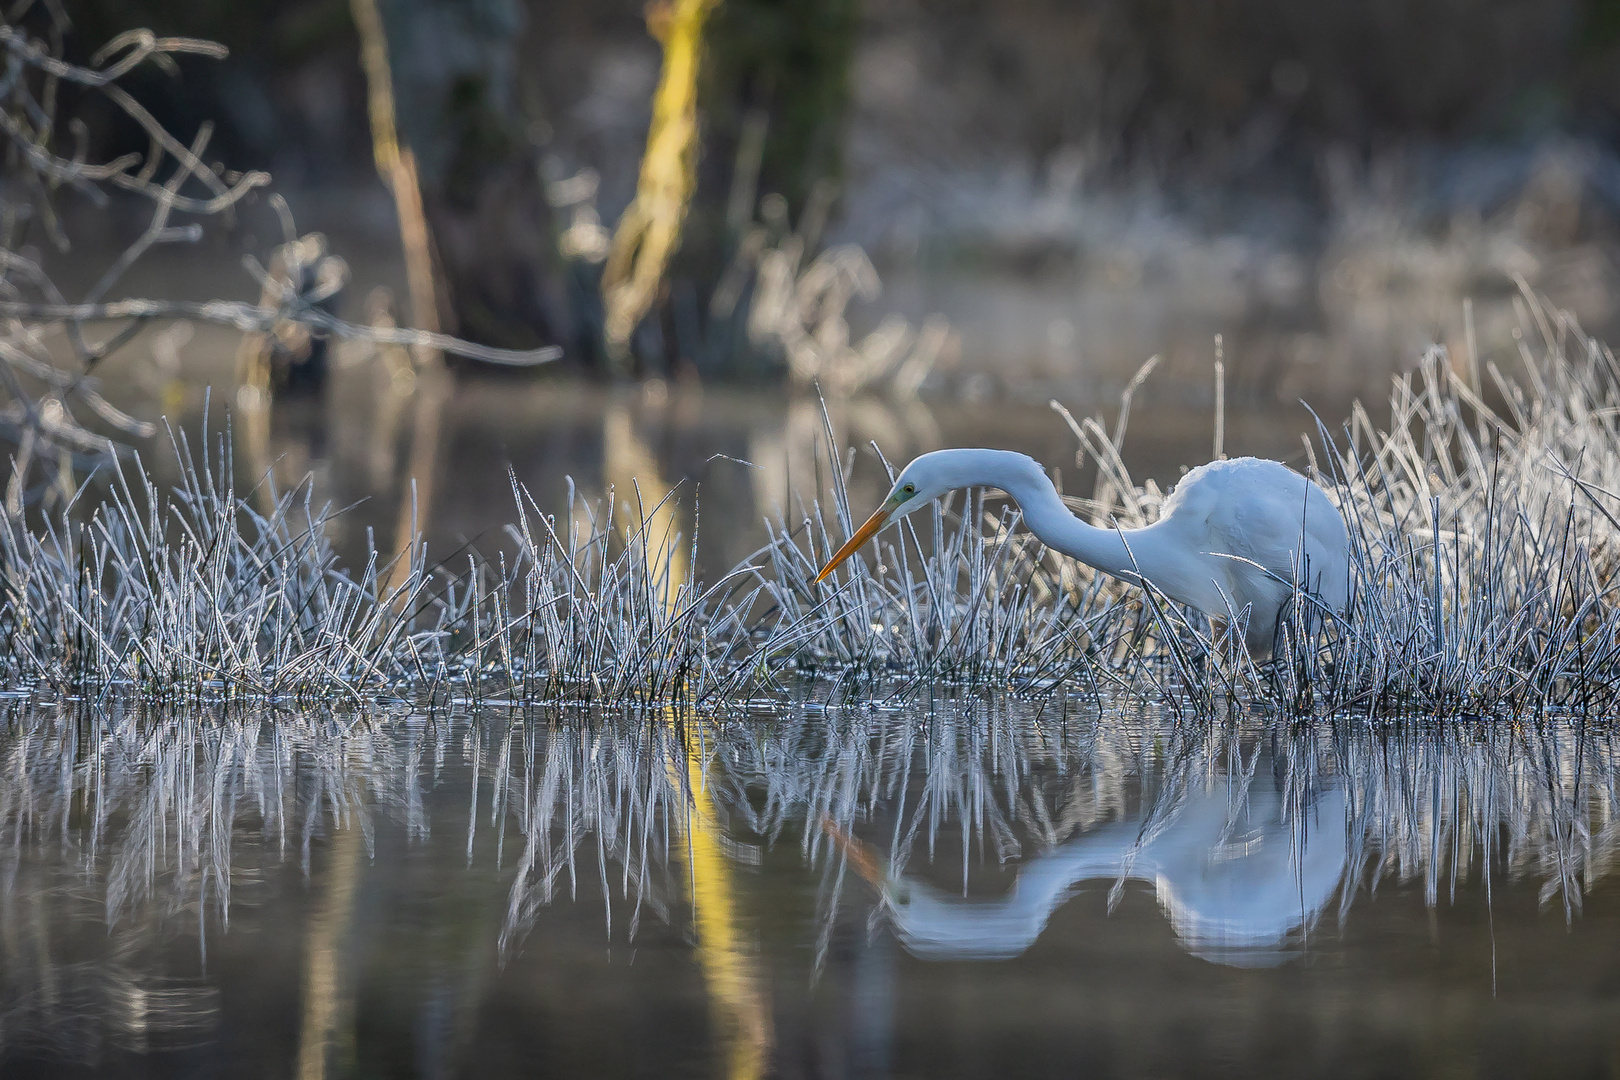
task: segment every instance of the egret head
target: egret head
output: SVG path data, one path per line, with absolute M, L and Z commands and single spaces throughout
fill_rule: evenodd
M 915 459 L 901 472 L 884 502 L 830 559 L 814 579 L 820 583 L 887 524 L 920 508 L 952 490 L 972 482 L 961 473 L 959 456 L 968 452 L 957 450 L 943 450 L 922 455 Z

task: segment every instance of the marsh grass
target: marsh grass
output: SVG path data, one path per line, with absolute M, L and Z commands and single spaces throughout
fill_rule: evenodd
M 395 612 L 422 590 L 419 572 L 393 594 L 381 595 L 375 557 L 357 576 L 340 569 L 307 484 L 257 501 L 235 492 L 227 440 L 212 454 L 193 455 L 184 435 L 173 436 L 182 478 L 172 490 L 161 491 L 135 463 L 114 467 L 108 497 L 92 505 L 76 505 L 32 528 L 16 517 L 0 525 L 0 556 L 5 572 L 5 602 L 0 618 L 7 676 L 95 694 L 125 690 L 157 700 L 243 694 L 260 697 L 353 694 L 396 671 L 400 657 L 417 652 L 426 636 Z
M 1544 309 L 1526 289 L 1527 321 L 1513 375 L 1489 362 L 1430 351 L 1416 372 L 1395 381 L 1389 431 L 1380 433 L 1359 405 L 1337 444 L 1327 437 L 1326 478 L 1334 482 L 1352 530 L 1354 596 L 1347 621 L 1332 626 L 1326 642 L 1300 625 L 1309 605 L 1297 604 L 1279 674 L 1291 695 L 1317 693 L 1331 706 L 1396 714 L 1536 713 L 1572 709 L 1584 715 L 1611 710 L 1620 686 L 1620 616 L 1614 579 L 1620 540 L 1620 368 L 1609 349 L 1584 334 L 1568 315 Z
M 1056 557 L 1016 531 L 1016 515 L 972 499 L 960 518 L 938 507 L 929 528 L 906 526 L 878 556 L 876 572 L 857 566 L 829 599 L 809 581 L 855 520 L 841 485 L 827 514 L 813 507 L 799 530 L 779 529 L 769 550 L 773 594 L 785 612 L 823 611 L 818 631 L 805 640 L 806 662 L 1026 690 L 1065 684 L 1093 693 L 1110 684 L 1153 690 L 1186 714 L 1207 714 L 1238 700 L 1266 700 L 1299 711 L 1361 711 L 1389 717 L 1612 710 L 1620 684 L 1620 618 L 1614 574 L 1620 549 L 1620 367 L 1608 349 L 1525 291 L 1526 324 L 1513 370 L 1435 349 L 1392 385 L 1390 426 L 1382 431 L 1359 403 L 1342 433 L 1320 427 L 1301 464 L 1337 501 L 1350 529 L 1352 603 L 1342 619 L 1298 592 L 1281 622 L 1275 661 L 1259 668 L 1237 644 L 1247 612 L 1232 612 L 1221 641 L 1203 616 L 1182 610 L 1152 589 L 1135 590 Z M 1120 452 L 1130 405 L 1128 393 L 1115 429 L 1063 414 L 1100 476 L 1094 497 L 1067 501 L 1096 524 L 1132 527 L 1154 521 L 1164 494 L 1151 482 L 1134 482 Z
M 514 515 L 505 551 L 440 565 L 419 545 L 407 545 L 403 569 L 374 553 L 358 571 L 339 566 L 309 486 L 247 499 L 234 489 L 228 448 L 198 454 L 174 435 L 182 482 L 164 492 L 133 463 L 112 470 L 105 486 L 46 516 L 7 515 L 0 533 L 2 671 L 12 682 L 149 698 L 372 699 L 386 695 L 476 702 L 715 703 L 781 694 L 794 677 L 829 677 L 849 700 L 942 687 L 1023 694 L 1149 692 L 1183 716 L 1210 715 L 1250 700 L 1304 712 L 1363 712 L 1386 716 L 1599 712 L 1613 707 L 1620 682 L 1620 613 L 1613 580 L 1620 540 L 1620 371 L 1610 351 L 1528 293 L 1516 372 L 1434 349 L 1393 385 L 1387 431 L 1358 404 L 1344 430 L 1305 441 L 1306 469 L 1338 502 L 1352 533 L 1352 606 L 1342 619 L 1299 594 L 1280 627 L 1276 660 L 1260 668 L 1238 646 L 1247 612 L 1232 612 L 1223 642 L 1203 617 L 1053 554 L 1020 530 L 1016 510 L 978 493 L 960 495 L 908 520 L 826 584 L 813 576 L 867 508 L 851 506 L 846 480 L 854 455 L 836 450 L 829 424 L 823 447 L 827 494 L 776 516 L 763 548 L 712 584 L 692 579 L 696 540 L 678 532 L 672 501 L 697 494 L 662 487 L 646 503 L 633 483 L 598 503 L 574 491 L 555 513 L 513 481 Z M 1068 502 L 1096 524 L 1134 527 L 1154 520 L 1164 493 L 1130 476 L 1122 449 L 1136 380 L 1113 427 L 1062 413 L 1099 476 L 1092 497 Z
M 0 524 L 4 601 L 0 609 L 0 671 L 13 682 L 102 699 L 123 694 L 156 701 L 235 699 L 361 702 L 402 695 L 477 701 L 569 701 L 611 703 L 742 697 L 770 673 L 755 651 L 791 652 L 787 637 L 744 622 L 762 587 L 742 569 L 705 588 L 689 580 L 690 548 L 665 510 L 674 495 L 649 508 L 630 492 L 631 513 L 572 494 L 562 514 L 549 514 L 514 480 L 515 523 L 508 530 L 511 549 L 487 560 L 471 555 L 461 570 L 433 562 L 422 544 L 408 545 L 402 573 L 373 552 L 357 574 L 338 564 L 327 526 L 338 510 L 314 504 L 309 482 L 283 493 L 265 476 L 262 491 L 237 492 L 228 436 L 211 452 L 195 453 L 182 433 L 171 436 L 182 480 L 163 491 L 135 464 L 113 469 L 105 496 L 94 500 L 87 490 L 60 514 L 29 521 L 14 516 Z

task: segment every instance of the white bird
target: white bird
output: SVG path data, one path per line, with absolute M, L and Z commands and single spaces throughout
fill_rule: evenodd
M 1245 642 L 1253 658 L 1270 656 L 1284 607 L 1298 586 L 1336 614 L 1343 614 L 1349 594 L 1349 540 L 1341 514 L 1318 485 L 1279 462 L 1249 457 L 1210 462 L 1187 473 L 1170 493 L 1155 524 L 1137 529 L 1098 528 L 1069 512 L 1040 463 L 1021 453 L 989 449 L 946 449 L 918 456 L 900 473 L 886 501 L 828 561 L 815 580 L 820 582 L 887 524 L 960 487 L 1000 488 L 1019 505 L 1025 526 L 1048 547 L 1133 584 L 1146 581 L 1175 602 L 1193 607 L 1220 624 L 1247 616 Z

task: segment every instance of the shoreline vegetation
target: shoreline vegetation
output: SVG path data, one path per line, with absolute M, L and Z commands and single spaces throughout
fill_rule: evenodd
M 1612 706 L 1620 680 L 1620 611 L 1611 579 L 1620 548 L 1620 374 L 1611 352 L 1519 279 L 1517 354 L 1502 368 L 1480 355 L 1472 327 L 1459 347 L 1430 349 L 1414 372 L 1395 378 L 1387 431 L 1358 406 L 1341 433 L 1323 427 L 1304 441 L 1311 474 L 1337 499 L 1352 531 L 1355 597 L 1343 621 L 1296 599 L 1273 664 L 1262 670 L 1152 590 L 1138 591 L 1053 555 L 1018 530 L 1016 511 L 973 492 L 880 538 L 874 557 L 817 586 L 814 573 L 854 525 L 844 481 L 854 460 L 827 426 L 817 471 L 831 483 L 780 509 L 765 546 L 711 583 L 694 580 L 696 537 L 681 534 L 673 502 L 700 494 L 667 490 L 629 445 L 602 505 L 573 490 L 565 507 L 542 506 L 518 483 L 504 550 L 430 557 L 417 524 L 432 516 L 432 456 L 446 379 L 441 350 L 498 363 L 544 364 L 556 350 L 497 351 L 437 334 L 429 295 L 411 297 L 412 330 L 383 306 L 362 326 L 332 313 L 348 270 L 313 237 L 300 238 L 284 201 L 271 197 L 285 241 L 267 265 L 243 259 L 262 289 L 260 303 L 192 306 L 117 296 L 153 248 L 198 242 L 270 179 L 207 163 L 211 126 L 178 140 L 119 84 L 139 66 L 173 69 L 175 56 L 223 57 L 219 45 L 136 30 L 117 36 L 81 66 L 64 59 L 65 21 L 40 8 L 43 36 L 3 23 L 0 41 L 20 70 L 0 96 L 0 110 L 19 133 L 8 166 L 34 183 L 0 230 L 0 416 L 17 442 L 0 518 L 0 675 L 10 687 L 99 699 L 339 702 L 464 700 L 475 704 L 726 705 L 779 697 L 794 679 L 827 680 L 831 698 L 851 701 L 924 691 L 1153 695 L 1184 717 L 1249 703 L 1293 713 L 1360 713 L 1382 717 L 1596 711 Z M 279 491 L 257 454 L 274 391 L 301 378 L 319 379 L 329 337 L 353 336 L 392 351 L 395 381 L 415 387 L 416 428 L 404 510 L 394 535 L 373 540 L 359 566 L 341 566 L 311 480 Z M 913 394 L 947 343 L 948 327 L 888 320 L 854 345 L 843 304 L 875 283 L 859 248 L 831 248 L 805 263 L 814 243 L 802 224 L 775 248 L 755 230 L 753 298 L 730 294 L 726 311 L 775 344 L 794 377 L 841 394 L 882 385 Z M 137 440 L 151 428 L 103 399 L 92 376 L 152 323 L 185 316 L 244 330 L 232 419 L 245 438 L 198 445 L 171 431 L 182 479 L 165 490 L 106 435 Z M 145 229 L 72 303 L 51 273 L 70 247 L 58 204 L 68 192 L 101 210 L 116 196 L 151 210 Z M 1098 525 L 1151 522 L 1164 493 L 1129 476 L 1121 450 L 1132 396 L 1152 360 L 1127 388 L 1114 429 L 1060 411 L 1101 478 L 1091 498 L 1070 500 Z M 150 148 L 92 165 L 72 136 L 74 109 L 92 100 L 115 110 L 148 136 Z M 786 206 L 766 195 L 760 212 L 785 224 Z M 381 147 L 398 138 L 387 122 L 373 127 Z
M 577 492 L 554 514 L 516 483 L 507 551 L 439 565 L 419 544 L 405 545 L 397 567 L 377 547 L 357 571 L 340 567 L 325 529 L 336 511 L 316 505 L 308 482 L 289 492 L 236 490 L 228 436 L 200 452 L 172 432 L 184 479 L 170 492 L 144 477 L 137 457 L 114 464 L 109 485 L 31 518 L 9 513 L 0 534 L 0 671 L 11 684 L 100 699 L 318 701 L 455 700 L 478 704 L 731 704 L 777 697 L 797 678 L 831 680 L 830 697 L 851 700 L 936 689 L 1023 694 L 1149 692 L 1183 715 L 1205 714 L 1244 702 L 1301 714 L 1333 712 L 1385 717 L 1606 711 L 1620 686 L 1620 611 L 1612 574 L 1620 543 L 1620 368 L 1609 350 L 1527 291 L 1518 372 L 1437 348 L 1393 384 L 1390 427 L 1381 431 L 1359 404 L 1342 431 L 1307 439 L 1312 474 L 1337 500 L 1352 531 L 1354 596 L 1347 620 L 1325 617 L 1300 596 L 1282 630 L 1278 661 L 1263 670 L 1212 637 L 1204 619 L 1054 555 L 1018 529 L 1016 511 L 979 492 L 882 536 L 876 558 L 817 587 L 813 574 L 853 525 L 842 480 L 854 459 L 827 436 L 820 452 L 832 495 L 779 513 L 767 545 L 712 584 L 689 580 L 696 540 L 679 534 L 669 506 L 682 492 L 644 494 L 631 482 L 597 505 Z M 1132 526 L 1152 521 L 1163 493 L 1129 477 L 1116 435 L 1066 414 L 1083 455 L 1100 463 L 1098 491 L 1070 504 L 1096 522 Z

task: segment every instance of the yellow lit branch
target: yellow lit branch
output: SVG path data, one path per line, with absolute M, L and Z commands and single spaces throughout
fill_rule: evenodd
M 368 107 L 376 168 L 390 186 L 398 213 L 407 274 L 412 319 L 420 327 L 435 334 L 440 328 L 440 310 L 432 264 L 431 241 L 413 152 L 399 141 L 386 35 L 376 0 L 351 0 L 352 12 L 361 41 L 361 58 L 368 85 Z M 396 523 L 393 557 L 383 581 L 383 592 L 403 604 L 408 598 L 405 586 L 411 575 L 418 531 L 429 519 L 433 496 L 441 414 L 450 387 L 439 350 L 419 347 L 411 353 L 419 373 L 407 487 Z
M 630 336 L 651 307 L 678 239 L 695 183 L 697 140 L 697 79 L 704 21 L 718 0 L 660 0 L 648 9 L 648 30 L 663 45 L 664 61 L 636 195 L 617 226 L 603 273 L 602 288 L 605 306 L 605 338 L 610 357 L 617 363 L 627 356 Z

